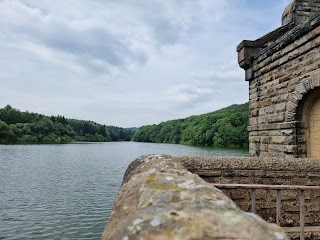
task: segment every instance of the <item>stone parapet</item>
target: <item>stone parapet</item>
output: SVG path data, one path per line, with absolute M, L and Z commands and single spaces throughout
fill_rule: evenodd
M 209 183 L 236 184 L 256 184 L 279 185 L 295 185 L 320 186 L 320 159 L 294 158 L 268 158 L 246 157 L 175 157 L 174 159 L 182 164 L 187 169 L 191 172 L 196 174 Z M 285 190 L 282 194 L 282 211 L 281 226 L 292 227 L 298 227 L 300 218 L 299 193 L 298 191 Z M 257 208 L 257 214 L 267 221 L 275 222 L 276 210 L 276 191 L 266 190 L 257 190 L 256 194 Z M 307 226 L 320 226 L 320 190 L 305 191 L 306 203 L 306 216 L 305 221 Z M 236 190 L 231 190 L 229 194 L 230 198 L 244 211 L 249 211 L 251 204 L 250 194 L 248 190 L 238 189 Z M 320 239 L 320 233 L 318 233 L 318 238 L 314 239 Z
M 107 240 L 118 240 L 155 239 L 163 240 L 220 239 L 274 240 L 289 239 L 281 227 L 266 222 L 256 215 L 244 212 L 232 201 L 218 189 L 197 175 L 190 172 L 187 168 L 192 169 L 204 170 L 223 169 L 225 162 L 221 159 L 213 161 L 206 159 L 193 163 L 187 158 L 173 158 L 168 156 L 150 155 L 141 157 L 130 164 L 125 174 L 123 183 L 115 201 L 111 217 L 104 231 L 102 239 Z M 242 161 L 236 161 L 235 164 L 243 164 Z

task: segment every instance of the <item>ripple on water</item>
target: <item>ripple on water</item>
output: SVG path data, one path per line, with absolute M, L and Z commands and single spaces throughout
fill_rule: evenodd
M 152 144 L 127 142 L 127 143 L 83 144 L 57 145 L 0 145 L 0 240 L 27 239 L 100 239 L 105 225 L 111 212 L 114 199 L 122 180 L 123 173 L 130 162 L 139 156 L 152 153 L 158 154 L 183 155 L 246 155 L 248 150 L 226 150 L 207 148 L 199 148 L 168 144 Z

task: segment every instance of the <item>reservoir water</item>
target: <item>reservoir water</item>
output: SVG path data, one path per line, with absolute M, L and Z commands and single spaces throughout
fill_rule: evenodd
M 223 156 L 248 155 L 248 149 L 233 149 L 192 147 L 182 145 L 124 142 L 111 142 L 107 143 L 89 143 L 58 145 L 0 145 L 0 240 L 7 239 L 100 239 L 105 225 L 110 215 L 114 199 L 121 183 L 124 172 L 129 163 L 139 156 L 147 154 L 166 154 L 176 156 Z

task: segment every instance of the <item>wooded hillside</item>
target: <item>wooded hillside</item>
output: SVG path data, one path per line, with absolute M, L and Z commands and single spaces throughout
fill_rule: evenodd
M 115 141 L 130 141 L 133 134 L 132 131 L 113 126 L 106 126 L 90 121 L 72 119 L 68 119 L 62 116 L 47 116 L 35 113 L 31 113 L 27 111 L 23 112 L 8 105 L 0 110 L 0 143 L 66 143 L 74 141 L 100 142 Z
M 248 103 L 235 105 L 210 113 L 204 114 L 197 116 L 192 116 L 184 119 L 180 119 L 163 122 L 157 125 L 152 125 L 144 126 L 134 133 L 132 141 L 142 142 L 165 143 L 177 143 L 200 146 L 236 146 L 243 147 L 248 146 L 248 133 L 247 129 L 248 125 Z

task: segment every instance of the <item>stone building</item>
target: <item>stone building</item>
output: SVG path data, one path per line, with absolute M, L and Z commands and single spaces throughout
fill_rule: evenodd
M 249 123 L 250 156 L 270 157 L 274 156 L 283 157 L 292 156 L 297 157 L 320 158 L 320 0 L 294 0 L 285 10 L 282 17 L 282 26 L 254 41 L 243 40 L 237 47 L 238 59 L 241 68 L 245 69 L 245 78 L 249 83 L 250 118 Z

